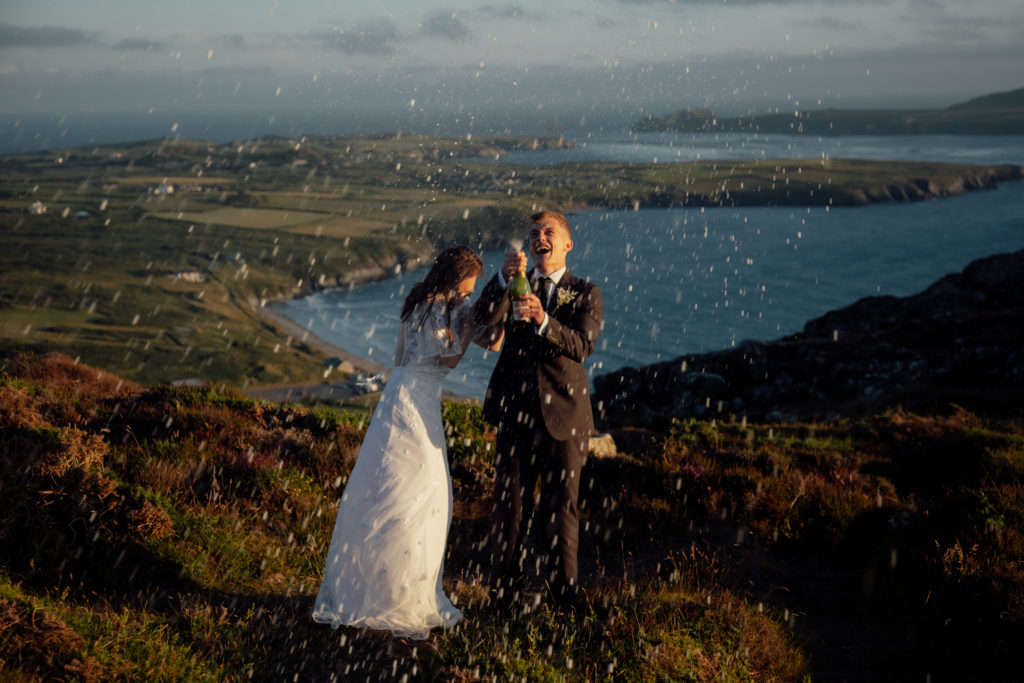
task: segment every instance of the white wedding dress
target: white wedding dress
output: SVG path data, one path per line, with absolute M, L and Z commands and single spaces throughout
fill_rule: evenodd
M 443 563 L 453 501 L 441 409 L 441 382 L 448 371 L 440 357 L 459 355 L 464 347 L 469 307 L 468 299 L 454 307 L 448 327 L 443 300 L 418 306 L 400 328 L 395 365 L 373 415 L 341 500 L 326 560 L 326 566 L 312 616 L 315 621 L 337 627 L 344 625 L 391 631 L 396 636 L 425 640 L 431 628 L 454 626 L 462 617 L 442 589 Z

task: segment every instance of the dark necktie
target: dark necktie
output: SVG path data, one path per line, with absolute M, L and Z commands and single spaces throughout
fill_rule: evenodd
M 536 281 L 536 294 L 541 301 L 543 310 L 547 311 L 548 306 L 550 277 L 544 276 L 540 276 Z

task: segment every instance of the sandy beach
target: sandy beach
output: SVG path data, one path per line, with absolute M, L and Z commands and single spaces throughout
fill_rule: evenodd
M 299 325 L 275 309 L 276 302 L 271 301 L 262 306 L 256 306 L 255 310 L 263 317 L 273 322 L 284 330 L 295 339 L 307 344 L 328 356 L 337 357 L 342 362 L 338 369 L 343 372 L 362 372 L 375 375 L 385 367 L 356 355 L 326 341 Z M 346 363 L 352 367 L 345 366 Z
M 351 353 L 324 340 L 275 310 L 275 301 L 269 301 L 262 305 L 252 297 L 248 303 L 255 312 L 283 330 L 295 340 L 302 342 L 322 353 L 329 358 L 337 358 L 340 362 L 335 371 L 346 377 L 342 381 L 329 382 L 258 386 L 248 388 L 243 392 L 248 395 L 276 402 L 300 400 L 304 398 L 333 399 L 339 400 L 366 393 L 370 393 L 355 387 L 346 376 L 358 373 L 369 375 L 376 375 L 386 368 L 383 366 Z

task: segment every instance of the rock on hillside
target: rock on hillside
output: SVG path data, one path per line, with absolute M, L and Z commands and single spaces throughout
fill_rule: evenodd
M 923 292 L 903 299 L 890 296 L 870 297 L 806 323 L 803 332 L 771 342 L 745 341 L 736 348 L 712 353 L 682 356 L 675 360 L 639 368 L 626 368 L 595 378 L 595 406 L 602 427 L 667 421 L 676 418 L 734 415 L 768 420 L 825 417 L 898 406 L 915 410 L 946 409 L 952 402 L 980 412 L 1020 415 L 1024 399 L 1024 250 L 977 260 L 959 273 L 945 276 Z

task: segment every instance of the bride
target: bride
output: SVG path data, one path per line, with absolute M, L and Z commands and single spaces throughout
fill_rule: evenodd
M 452 627 L 463 617 L 442 589 L 443 558 L 452 514 L 452 495 L 441 410 L 441 380 L 459 361 L 474 335 L 469 297 L 482 270 L 481 258 L 467 247 L 452 247 L 439 255 L 424 280 L 412 288 L 403 305 L 394 368 L 377 405 L 341 499 L 312 619 L 336 628 L 343 625 L 391 631 L 395 635 L 424 640 L 432 627 Z

